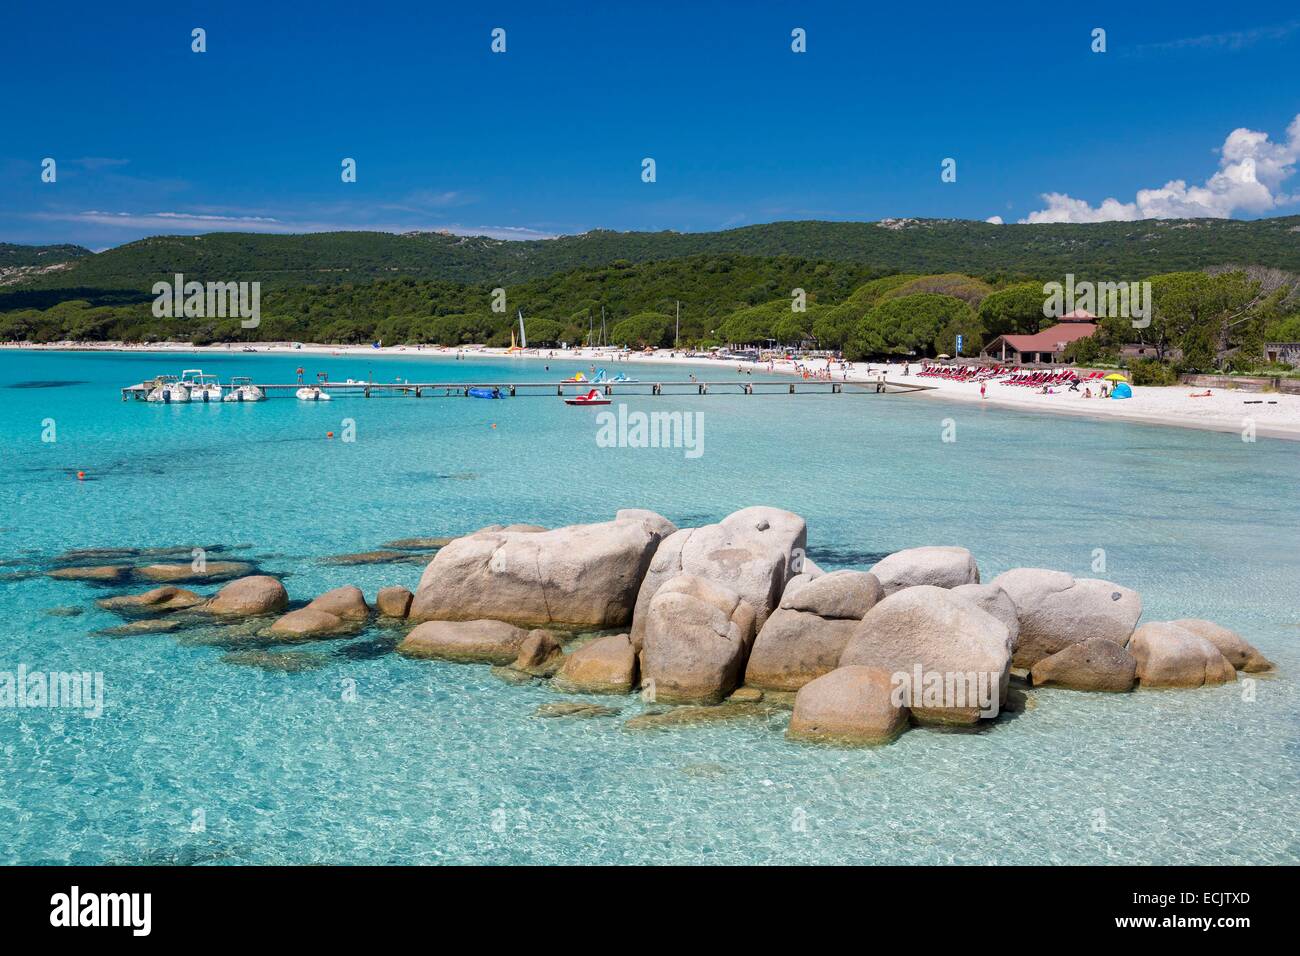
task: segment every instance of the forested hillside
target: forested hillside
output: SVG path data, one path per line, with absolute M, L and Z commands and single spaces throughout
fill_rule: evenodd
M 1300 271 L 1300 216 L 1258 220 L 1157 220 L 1087 224 L 1000 225 L 960 220 L 888 220 L 877 223 L 807 221 L 771 223 L 712 233 L 625 233 L 598 231 L 546 240 L 512 241 L 431 233 L 340 232 L 297 235 L 216 234 L 154 237 L 91 255 L 67 246 L 69 267 L 54 273 L 31 276 L 4 291 L 0 311 L 30 305 L 49 305 L 73 296 L 94 301 L 121 301 L 121 292 L 145 294 L 154 282 L 178 273 L 197 281 L 259 280 L 267 288 L 366 282 L 384 278 L 411 278 L 499 286 L 622 262 L 637 264 L 700 255 L 784 256 L 865 266 L 875 270 L 920 273 L 958 272 L 988 278 L 1058 278 L 1067 272 L 1093 279 L 1139 279 L 1156 273 L 1207 267 L 1232 262 Z

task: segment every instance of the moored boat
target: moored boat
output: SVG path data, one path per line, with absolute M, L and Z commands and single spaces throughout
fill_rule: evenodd
M 189 389 L 179 382 L 176 376 L 166 375 L 159 375 L 153 381 L 154 386 L 146 396 L 146 401 L 154 403 L 184 403 L 190 400 Z
M 220 402 L 222 398 L 222 388 L 216 375 L 200 373 L 189 381 L 190 402 Z
M 315 386 L 305 386 L 296 390 L 296 395 L 298 399 L 306 401 L 330 401 L 332 398 L 327 391 Z
M 611 399 L 603 395 L 596 389 L 591 389 L 584 395 L 580 395 L 573 398 L 565 399 L 565 404 L 577 406 L 588 406 L 607 405 L 611 404 Z
M 254 385 L 249 377 L 232 377 L 223 401 L 228 402 L 255 402 L 264 400 L 266 396 L 263 390 Z

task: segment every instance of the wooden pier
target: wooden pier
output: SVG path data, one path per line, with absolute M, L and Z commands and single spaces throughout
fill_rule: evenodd
M 840 382 L 812 379 L 752 381 L 748 380 L 701 381 L 573 382 L 569 381 L 551 382 L 302 382 L 290 384 L 255 384 L 269 397 L 277 393 L 291 394 L 304 387 L 318 388 L 333 394 L 351 394 L 369 398 L 377 395 L 415 397 L 469 397 L 469 389 L 496 390 L 502 398 L 530 396 L 572 396 L 596 389 L 606 396 L 629 395 L 798 395 L 855 393 L 872 394 L 920 390 L 920 386 L 892 383 L 883 379 L 869 382 Z M 122 400 L 145 400 L 156 383 L 144 382 L 121 389 Z

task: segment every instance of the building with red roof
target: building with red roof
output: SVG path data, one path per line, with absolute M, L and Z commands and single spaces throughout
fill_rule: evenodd
M 1061 322 L 1049 328 L 1033 334 L 999 336 L 986 345 L 981 351 L 981 357 L 1005 363 L 1025 364 L 1030 363 L 1054 363 L 1062 361 L 1064 349 L 1071 343 L 1092 336 L 1098 329 L 1093 316 L 1085 311 L 1078 310 L 1062 318 Z

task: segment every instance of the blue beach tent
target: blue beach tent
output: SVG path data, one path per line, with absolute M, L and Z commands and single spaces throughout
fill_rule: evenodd
M 1132 389 L 1128 383 L 1123 382 L 1119 382 L 1115 384 L 1110 397 L 1113 399 L 1127 399 L 1133 397 Z

